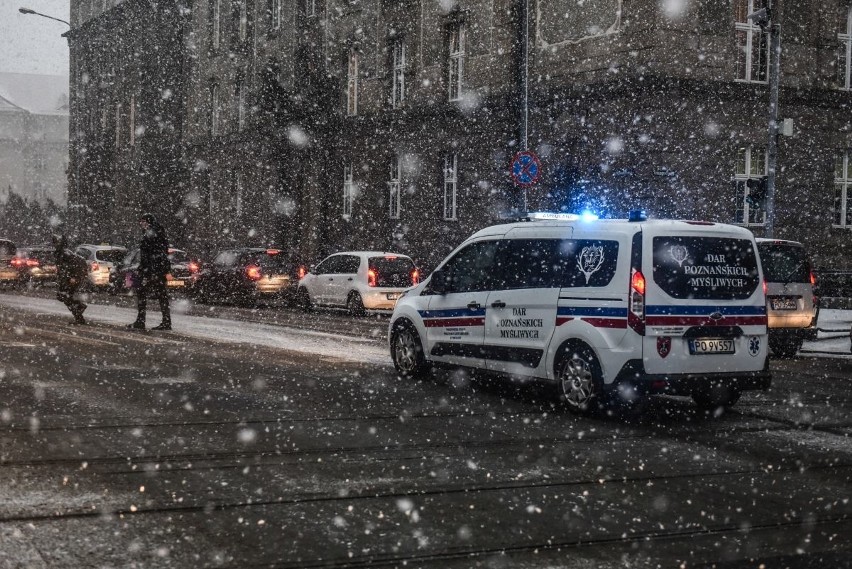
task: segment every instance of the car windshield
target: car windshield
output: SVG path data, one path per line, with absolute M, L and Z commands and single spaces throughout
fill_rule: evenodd
M 769 282 L 798 283 L 810 283 L 810 265 L 804 246 L 774 242 L 759 242 L 758 249 L 765 279 Z
M 41 263 L 52 263 L 54 260 L 55 254 L 53 250 L 49 249 L 25 249 L 18 251 L 18 256 L 37 260 Z
M 168 256 L 170 262 L 173 264 L 185 264 L 189 262 L 189 258 L 187 254 L 183 251 L 177 250 L 172 251 Z
M 681 236 L 667 236 L 653 238 L 653 281 L 669 296 L 679 299 L 745 299 L 753 294 L 759 283 L 759 277 L 757 256 L 750 240 L 729 238 Z
M 96 260 L 105 262 L 116 263 L 121 263 L 126 255 L 126 251 L 115 249 L 110 250 L 97 250 L 95 256 Z
M 381 287 L 408 287 L 413 285 L 413 273 L 415 269 L 415 265 L 411 259 L 406 257 L 389 255 L 387 256 L 377 256 L 369 258 L 369 269 L 375 271 L 376 277 L 376 286 Z

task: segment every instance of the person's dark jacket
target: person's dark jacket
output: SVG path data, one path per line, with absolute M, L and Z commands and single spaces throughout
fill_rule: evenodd
M 148 228 L 143 235 L 140 245 L 140 256 L 139 272 L 141 277 L 146 278 L 156 277 L 163 278 L 169 273 L 171 269 L 168 254 L 169 244 L 163 227 L 154 220 L 150 220 Z
M 67 248 L 67 243 L 64 238 L 54 242 L 56 248 L 54 254 L 57 270 L 57 285 L 60 290 L 73 290 L 80 286 L 87 277 L 88 271 L 88 264 L 85 259 L 68 249 Z

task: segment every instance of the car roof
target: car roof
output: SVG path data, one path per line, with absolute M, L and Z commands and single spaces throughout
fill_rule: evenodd
M 85 244 L 81 244 L 77 247 L 84 247 L 92 249 L 97 251 L 104 250 L 122 250 L 126 251 L 127 249 L 122 246 L 103 245 Z
M 650 232 L 663 234 L 670 231 L 693 233 L 710 233 L 735 235 L 750 239 L 753 235 L 748 229 L 734 225 L 713 222 L 693 220 L 654 219 L 643 221 L 629 221 L 625 219 L 600 219 L 596 220 L 545 220 L 523 221 L 495 225 L 482 229 L 471 236 L 468 240 L 485 237 L 494 237 L 504 235 L 515 229 L 521 229 L 526 238 L 538 228 L 542 228 L 543 233 L 550 233 L 561 228 L 570 229 L 577 231 L 600 232 L 609 232 L 629 235 L 641 230 Z
M 782 244 L 790 246 L 794 246 L 805 247 L 802 243 L 797 241 L 787 240 L 768 238 L 756 238 L 757 243 L 775 243 Z
M 329 255 L 329 257 L 337 255 L 344 255 L 342 254 L 361 256 L 392 256 L 399 257 L 410 258 L 409 256 L 404 254 L 386 251 L 341 251 L 333 254 Z

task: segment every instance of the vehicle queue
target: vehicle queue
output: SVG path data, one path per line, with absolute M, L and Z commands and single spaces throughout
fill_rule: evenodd
M 236 248 L 220 251 L 210 263 L 202 263 L 182 250 L 169 248 L 171 270 L 166 283 L 201 303 L 224 302 L 252 305 L 272 298 L 308 311 L 320 306 L 344 309 L 356 317 L 371 311 L 391 312 L 388 340 L 392 361 L 401 377 L 421 377 L 434 366 L 457 366 L 554 382 L 570 409 L 581 413 L 619 397 L 629 399 L 659 393 L 690 396 L 702 407 L 733 405 L 744 390 L 769 388 L 771 381 L 767 360 L 770 350 L 777 356 L 794 356 L 804 339 L 815 338 L 819 307 L 812 267 L 801 244 L 782 240 L 756 240 L 748 229 L 721 223 L 647 219 L 643 212 L 633 212 L 627 220 L 592 220 L 569 214 L 532 214 L 524 220 L 482 229 L 459 246 L 424 280 L 410 256 L 385 251 L 347 251 L 336 253 L 309 267 L 299 265 L 283 250 L 271 248 Z M 95 290 L 133 292 L 140 252 L 116 246 L 81 244 L 75 250 L 89 265 L 88 285 Z M 0 239 L 0 284 L 34 286 L 48 283 L 52 264 L 46 247 L 17 247 Z

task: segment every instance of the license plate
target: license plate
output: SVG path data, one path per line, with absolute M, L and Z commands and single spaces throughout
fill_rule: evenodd
M 770 300 L 772 310 L 797 310 L 797 297 L 772 297 Z
M 172 287 L 183 287 L 185 286 L 185 282 L 181 280 L 169 280 L 171 281 L 167 281 L 167 286 Z
M 399 296 L 400 298 L 400 293 L 387 293 L 387 295 L 386 295 L 388 300 L 398 300 Z
M 735 354 L 734 339 L 718 339 L 708 338 L 702 339 L 689 339 L 689 346 L 690 354 L 696 355 L 711 354 Z

